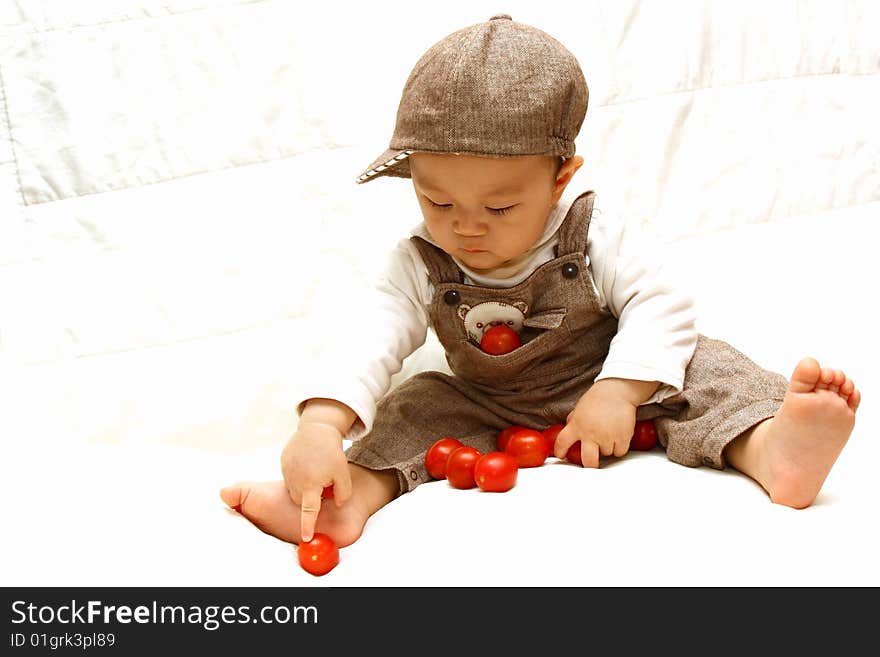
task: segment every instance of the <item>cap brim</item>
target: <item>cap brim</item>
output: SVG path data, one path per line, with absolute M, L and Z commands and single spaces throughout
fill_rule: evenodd
M 414 150 L 388 149 L 373 162 L 355 181 L 359 184 L 367 182 L 381 176 L 388 175 L 398 177 L 407 178 L 411 177 L 409 164 L 407 158 Z

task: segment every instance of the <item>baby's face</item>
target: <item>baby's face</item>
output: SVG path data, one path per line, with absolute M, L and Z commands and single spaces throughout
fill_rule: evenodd
M 414 153 L 409 157 L 413 184 L 429 233 L 438 246 L 473 270 L 484 271 L 496 268 L 515 259 L 532 247 L 543 232 L 549 213 L 561 193 L 556 177 L 558 159 L 546 156 L 529 156 L 500 158 L 446 154 Z

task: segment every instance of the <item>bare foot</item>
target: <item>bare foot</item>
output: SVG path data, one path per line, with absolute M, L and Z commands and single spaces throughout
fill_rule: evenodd
M 265 482 L 242 482 L 223 488 L 220 492 L 221 499 L 228 505 L 243 515 L 262 531 L 284 541 L 297 544 L 301 541 L 300 524 L 301 520 L 300 507 L 293 502 L 283 480 Z M 341 547 L 353 543 L 361 534 L 369 515 L 362 510 L 353 496 L 339 508 L 331 499 L 323 499 L 314 531 L 328 534 Z
M 773 502 L 799 509 L 811 506 L 854 428 L 855 415 L 862 396 L 853 383 L 842 371 L 823 367 L 813 358 L 804 358 L 795 367 L 782 406 L 774 418 L 764 421 L 755 428 L 739 454 L 731 452 L 733 466 L 751 476 L 765 488 Z
M 340 548 L 349 545 L 359 538 L 369 517 L 396 496 L 398 491 L 397 475 L 392 471 L 372 471 L 357 465 L 349 464 L 352 481 L 352 496 L 339 507 L 332 498 L 323 499 L 314 531 L 328 534 Z M 301 541 L 301 509 L 291 498 L 283 480 L 267 482 L 242 482 L 223 488 L 220 492 L 221 499 L 229 506 L 243 515 L 262 531 L 284 541 L 297 544 Z

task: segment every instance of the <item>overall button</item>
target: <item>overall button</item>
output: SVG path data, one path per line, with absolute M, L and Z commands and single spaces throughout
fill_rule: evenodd
M 456 290 L 448 290 L 444 295 L 444 302 L 448 305 L 452 306 L 458 304 L 460 301 L 461 297 L 460 293 Z
M 579 268 L 573 263 L 566 263 L 562 268 L 562 276 L 568 279 L 573 279 L 577 277 L 579 272 Z

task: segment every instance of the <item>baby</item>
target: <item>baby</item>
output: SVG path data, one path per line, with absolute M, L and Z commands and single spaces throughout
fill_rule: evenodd
M 542 429 L 562 423 L 553 454 L 560 459 L 579 440 L 583 467 L 599 468 L 601 458 L 626 455 L 637 420 L 653 420 L 668 458 L 686 466 L 732 467 L 757 481 L 775 503 L 801 509 L 812 504 L 853 429 L 861 395 L 847 375 L 806 356 L 796 365 L 790 379 L 763 369 L 728 344 L 696 333 L 692 302 L 664 280 L 661 270 L 622 245 L 623 225 L 594 206 L 595 193 L 569 188 L 583 161 L 573 145 L 587 111 L 588 89 L 577 60 L 562 44 L 540 30 L 500 15 L 452 33 L 431 47 L 416 64 L 404 87 L 391 146 L 357 179 L 361 184 L 384 176 L 411 178 L 424 221 L 396 247 L 370 301 L 371 316 L 359 318 L 359 341 L 309 377 L 315 385 L 301 400 L 297 427 L 281 454 L 283 481 L 239 483 L 222 489 L 221 498 L 266 532 L 291 543 L 310 540 L 315 530 L 328 534 L 342 547 L 357 540 L 370 516 L 397 497 L 432 479 L 424 467 L 425 450 L 440 437 L 453 436 L 483 452 L 494 451 L 497 432 L 513 424 Z M 424 343 L 430 327 L 443 345 L 452 375 L 429 370 L 412 376 L 391 391 L 391 379 L 407 356 Z M 486 329 L 501 322 L 517 327 L 522 345 L 507 354 L 491 355 L 481 350 L 479 338 Z M 322 499 L 322 490 L 333 485 L 333 498 Z

